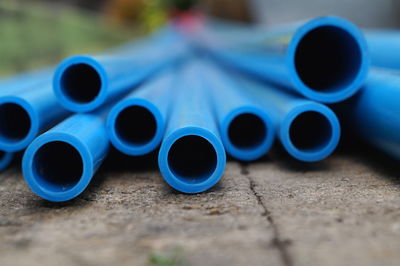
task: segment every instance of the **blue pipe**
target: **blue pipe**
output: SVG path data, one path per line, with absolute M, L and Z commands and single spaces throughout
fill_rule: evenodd
M 275 124 L 273 120 L 265 110 L 259 103 L 250 97 L 246 91 L 235 83 L 233 78 L 229 77 L 227 72 L 220 69 L 211 63 L 204 62 L 201 66 L 201 75 L 206 77 L 203 81 L 205 87 L 208 89 L 213 107 L 214 112 L 218 122 L 222 141 L 228 154 L 237 159 L 245 161 L 250 161 L 255 160 L 263 156 L 270 150 L 275 138 Z
M 0 152 L 0 171 L 4 171 L 11 163 L 14 157 L 14 153 L 7 152 L 1 151 Z
M 20 151 L 27 147 L 36 136 L 43 131 L 48 129 L 55 124 L 69 115 L 69 112 L 60 106 L 53 92 L 51 84 L 51 76 L 47 74 L 47 77 L 42 76 L 38 78 L 34 78 L 30 80 L 13 83 L 0 92 L 0 150 L 8 152 L 13 152 Z
M 171 90 L 174 81 L 176 81 L 176 74 L 175 67 L 164 72 L 148 81 L 114 106 L 111 110 L 106 121 L 108 135 L 113 145 L 120 151 L 125 154 L 133 156 L 145 155 L 153 151 L 159 146 L 164 135 L 166 121 L 170 107 L 170 102 L 172 97 Z
M 352 131 L 356 133 L 364 139 L 398 159 L 400 159 L 400 107 L 399 103 L 400 95 L 400 72 L 396 72 L 391 70 L 379 69 L 373 69 L 370 73 L 366 83 L 357 95 L 339 106 L 340 113 L 343 114 L 344 122 L 349 126 Z
M 85 55 L 81 55 L 73 56 L 61 62 L 56 71 L 54 77 L 54 92 L 62 106 L 71 111 L 78 112 L 87 112 L 92 111 L 109 101 L 129 92 L 133 88 L 142 82 L 147 78 L 159 70 L 168 66 L 178 61 L 184 57 L 185 45 L 179 41 L 179 35 L 170 32 L 170 34 L 160 34 L 159 38 L 154 37 L 128 49 L 123 49 L 117 52 L 93 56 Z
M 158 158 L 159 168 L 166 182 L 172 187 L 180 192 L 189 193 L 197 193 L 205 191 L 212 187 L 219 181 L 223 174 L 226 163 L 226 158 L 225 151 L 218 130 L 217 124 L 209 102 L 205 94 L 200 75 L 201 71 L 196 64 L 190 64 L 185 66 L 180 75 L 181 80 L 177 83 L 172 95 L 174 95 L 173 107 L 167 123 L 166 133 L 161 145 Z
M 93 176 L 107 155 L 110 147 L 105 126 L 105 121 L 107 108 L 104 107 L 92 113 L 75 114 L 35 139 L 28 147 L 23 155 L 22 166 L 23 174 L 28 185 L 34 193 L 47 200 L 56 202 L 67 201 L 76 197 L 84 191 L 90 182 Z
M 198 45 L 209 52 L 220 61 L 269 81 L 287 89 L 294 91 L 307 98 L 325 103 L 333 103 L 345 100 L 356 93 L 365 80 L 369 66 L 369 60 L 366 42 L 361 32 L 356 26 L 344 19 L 333 16 L 314 18 L 306 23 L 287 26 L 278 30 L 261 31 L 249 28 L 246 35 L 241 27 L 236 33 L 230 29 L 226 35 L 223 30 L 212 32 L 212 24 L 209 30 L 205 30 L 202 36 L 203 40 L 197 38 Z
M 264 82 L 252 80 L 242 77 L 236 75 L 238 82 L 254 100 L 258 100 L 275 121 L 277 131 L 276 134 L 286 151 L 293 157 L 301 161 L 308 162 L 312 162 L 319 161 L 327 157 L 334 151 L 338 144 L 340 137 L 340 124 L 335 114 L 331 109 L 324 105 L 316 102 L 298 97 L 292 94 L 285 93 L 276 88 Z
M 366 30 L 365 35 L 369 48 L 371 60 L 373 66 L 387 68 L 400 69 L 400 56 L 399 52 L 400 42 L 400 30 Z

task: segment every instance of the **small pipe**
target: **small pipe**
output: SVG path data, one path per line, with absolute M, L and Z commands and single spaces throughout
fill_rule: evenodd
M 338 109 L 339 113 L 343 115 L 345 125 L 364 139 L 382 150 L 400 160 L 400 107 L 399 103 L 400 93 L 400 72 L 391 70 L 379 69 L 371 70 L 367 81 L 359 93 L 354 97 L 340 105 Z
M 122 95 L 127 93 L 133 88 L 158 71 L 180 60 L 184 57 L 185 46 L 179 41 L 179 36 L 173 33 L 165 34 L 163 31 L 159 38 L 153 37 L 141 42 L 137 45 L 117 52 L 94 56 L 84 55 L 73 56 L 64 60 L 57 68 L 54 77 L 54 92 L 62 106 L 67 109 L 74 112 L 87 112 L 92 111 L 104 104 Z
M 170 105 L 171 91 L 176 74 L 174 68 L 164 72 L 148 81 L 114 106 L 109 113 L 106 124 L 108 135 L 114 147 L 123 153 L 128 155 L 135 156 L 144 155 L 149 153 L 156 149 L 160 144 L 165 132 L 165 125 Z
M 6 170 L 11 163 L 14 157 L 14 153 L 8 152 L 0 151 L 0 171 L 2 171 Z
M 372 65 L 376 67 L 400 69 L 400 56 L 399 52 L 400 42 L 400 30 L 367 30 L 364 31 L 366 39 L 368 44 L 371 60 Z
M 35 79 L 13 83 L 5 88 L 5 90 L 0 92 L 0 150 L 10 152 L 20 151 L 27 147 L 34 138 L 43 131 L 48 129 L 55 124 L 69 115 L 69 112 L 60 106 L 53 92 L 51 84 L 51 76 L 47 75 L 47 78 L 43 77 Z
M 340 125 L 336 116 L 332 110 L 325 105 L 309 100 L 297 97 L 296 95 L 286 93 L 264 82 L 251 80 L 247 78 L 243 78 L 237 77 L 240 85 L 253 97 L 259 101 L 264 107 L 267 113 L 272 116 L 276 124 L 278 138 L 285 149 L 291 156 L 301 161 L 308 162 L 313 162 L 321 160 L 329 156 L 336 148 L 340 138 Z
M 81 194 L 87 187 L 96 171 L 102 163 L 109 151 L 110 146 L 105 127 L 105 119 L 107 109 L 102 108 L 94 113 L 86 113 L 76 114 L 66 119 L 62 122 L 37 138 L 29 145 L 24 154 L 22 162 L 22 166 L 23 174 L 28 185 L 34 193 L 43 198 L 50 201 L 58 202 L 71 200 Z
M 275 126 L 274 122 L 267 112 L 254 99 L 250 98 L 246 91 L 235 83 L 234 79 L 230 78 L 227 72 L 220 69 L 210 63 L 203 62 L 201 66 L 201 75 L 207 77 L 204 81 L 204 85 L 208 90 L 213 106 L 214 112 L 218 122 L 222 141 L 228 154 L 237 159 L 245 161 L 250 161 L 255 160 L 266 154 L 270 150 L 275 138 Z
M 226 64 L 257 76 L 282 87 L 294 91 L 307 98 L 325 103 L 333 103 L 345 100 L 356 93 L 365 80 L 368 71 L 369 61 L 366 42 L 360 30 L 350 22 L 341 18 L 333 16 L 327 16 L 313 19 L 305 23 L 287 26 L 279 30 L 260 30 L 248 28 L 247 35 L 241 27 L 236 33 L 231 28 L 225 35 L 223 30 L 213 32 L 211 23 L 210 29 L 203 32 L 203 39 L 194 37 L 200 47 L 211 53 L 218 60 Z
M 158 158 L 159 168 L 166 182 L 172 187 L 180 192 L 189 193 L 197 193 L 205 191 L 211 188 L 219 181 L 223 174 L 226 163 L 226 157 L 224 148 L 218 131 L 218 127 L 210 105 L 205 94 L 203 84 L 199 75 L 200 71 L 196 64 L 191 63 L 183 68 L 180 74 L 181 79 L 174 90 L 173 94 L 175 97 L 172 110 L 167 124 L 166 133 L 161 145 Z

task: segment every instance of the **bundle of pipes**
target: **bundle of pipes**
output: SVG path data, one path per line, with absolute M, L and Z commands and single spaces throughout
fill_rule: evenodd
M 368 31 L 366 40 L 358 28 L 346 20 L 336 17 L 322 17 L 269 30 L 217 22 L 193 23 L 194 27 L 170 25 L 147 39 L 120 47 L 102 55 L 81 55 L 68 58 L 56 67 L 19 75 L 0 82 L 0 151 L 0 170 L 5 169 L 13 157 L 13 153 L 26 149 L 23 156 L 22 167 L 25 180 L 34 193 L 50 201 L 65 201 L 73 199 L 83 192 L 106 157 L 112 145 L 121 152 L 130 156 L 142 156 L 158 149 L 158 165 L 165 182 L 182 193 L 198 193 L 210 189 L 221 179 L 226 163 L 226 152 L 236 160 L 253 161 L 267 154 L 277 139 L 290 156 L 304 162 L 314 162 L 322 160 L 331 155 L 340 141 L 341 127 L 335 112 L 340 112 L 350 123 L 343 124 L 355 130 L 361 137 L 398 158 L 400 154 L 399 120 L 400 108 L 397 104 L 397 96 L 400 92 L 400 78 L 395 71 L 373 69 L 368 76 L 369 62 L 368 42 L 371 46 L 372 63 L 382 67 L 400 67 L 400 61 L 394 56 L 389 56 L 391 45 L 400 33 Z

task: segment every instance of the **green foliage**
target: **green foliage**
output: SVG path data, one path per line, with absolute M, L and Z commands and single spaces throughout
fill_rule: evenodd
M 27 2 L 22 3 L 11 0 L 2 0 L 0 4 L 0 76 L 3 76 L 51 64 L 55 64 L 67 56 L 78 53 L 98 52 L 122 43 L 134 38 L 142 33 L 139 27 L 123 28 L 109 25 L 97 15 L 70 8 L 55 6 L 45 6 Z
M 183 266 L 187 264 L 184 262 L 183 253 L 182 249 L 178 248 L 175 248 L 168 252 L 163 252 L 151 253 L 149 257 L 149 264 L 152 266 Z

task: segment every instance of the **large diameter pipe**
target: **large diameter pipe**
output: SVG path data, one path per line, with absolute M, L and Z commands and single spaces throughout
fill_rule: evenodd
M 56 202 L 67 201 L 76 197 L 84 191 L 90 182 L 95 173 L 105 158 L 109 151 L 110 146 L 105 127 L 105 118 L 106 114 L 103 108 L 93 113 L 86 113 L 73 115 L 37 138 L 29 145 L 24 154 L 22 164 L 23 174 L 26 182 L 33 192 L 39 196 L 47 200 Z
M 218 131 L 218 127 L 209 102 L 205 94 L 200 74 L 201 70 L 193 63 L 184 67 L 180 74 L 181 80 L 177 83 L 173 93 L 174 97 L 173 106 L 169 117 L 165 135 L 159 152 L 158 161 L 160 170 L 166 182 L 172 187 L 180 192 L 189 193 L 197 193 L 205 191 L 211 188 L 219 181 L 223 174 L 226 163 L 226 157 L 224 148 Z
M 115 105 L 110 111 L 106 122 L 108 135 L 114 147 L 125 154 L 133 156 L 145 155 L 153 151 L 159 146 L 164 135 L 166 122 L 170 107 L 171 98 L 173 97 L 171 88 L 176 80 L 176 72 L 174 67 L 170 70 L 167 70 L 143 84 L 141 86 Z
M 400 56 L 399 52 L 400 42 L 400 30 L 366 30 L 365 35 L 369 48 L 372 65 L 378 67 L 387 68 L 400 69 Z
M 68 116 L 70 112 L 61 107 L 53 93 L 51 82 L 51 77 L 48 76 L 47 79 L 41 79 L 37 81 L 26 82 L 23 85 L 12 88 L 8 87 L 4 91 L 0 92 L 0 150 L 8 152 L 14 152 L 23 150 L 30 144 L 37 135 L 53 126 L 58 122 Z
M 267 113 L 271 115 L 275 121 L 277 131 L 276 133 L 282 145 L 289 154 L 296 159 L 306 162 L 312 162 L 319 161 L 326 158 L 334 151 L 338 144 L 341 130 L 339 122 L 335 114 L 331 109 L 324 105 L 316 102 L 298 97 L 292 94 L 285 93 L 278 89 L 264 82 L 251 80 L 243 77 L 238 77 L 238 82 L 254 99 L 259 101 L 265 108 Z
M 370 73 L 366 83 L 358 94 L 346 102 L 340 105 L 339 109 L 347 126 L 365 140 L 400 160 L 400 107 L 399 103 L 400 95 L 400 73 L 382 69 L 373 69 Z
M 70 111 L 79 112 L 85 112 L 92 111 L 104 104 L 126 93 L 159 70 L 167 67 L 177 61 L 181 60 L 184 56 L 185 45 L 179 41 L 179 37 L 172 32 L 168 34 L 162 33 L 159 38 L 152 37 L 147 41 L 142 41 L 140 45 L 134 46 L 130 49 L 122 49 L 122 51 L 107 54 L 90 56 L 91 55 L 81 55 L 73 56 L 61 62 L 56 71 L 54 77 L 54 92 L 62 106 Z
M 249 96 L 245 89 L 241 87 L 229 76 L 227 72 L 220 69 L 210 62 L 203 61 L 201 65 L 201 75 L 204 76 L 203 83 L 208 92 L 218 123 L 222 141 L 228 154 L 239 160 L 248 161 L 256 160 L 264 155 L 270 150 L 275 138 L 275 122 L 260 104 Z
M 246 34 L 242 28 L 236 32 L 231 29 L 224 34 L 224 30 L 212 31 L 212 25 L 203 34 L 203 40 L 197 41 L 200 45 L 222 62 L 272 82 L 287 89 L 293 90 L 306 98 L 325 103 L 332 103 L 339 102 L 348 98 L 356 93 L 365 80 L 368 71 L 369 61 L 366 42 L 360 30 L 350 22 L 341 18 L 333 16 L 316 18 L 304 23 L 287 26 L 279 30 L 274 29 L 261 31 L 249 28 Z

